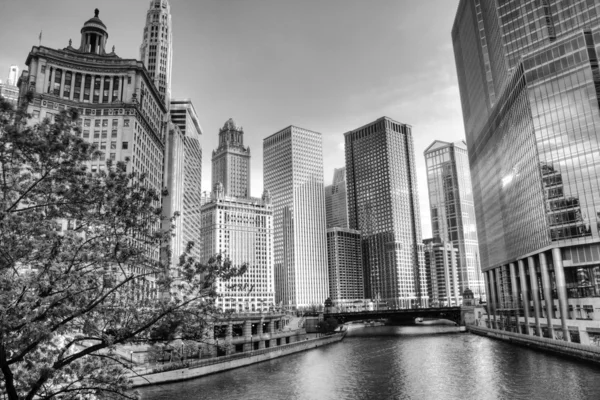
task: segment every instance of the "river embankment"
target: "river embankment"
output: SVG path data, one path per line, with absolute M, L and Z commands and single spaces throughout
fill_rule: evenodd
M 197 361 L 184 368 L 176 369 L 167 371 L 155 372 L 151 369 L 144 371 L 137 371 L 136 375 L 131 377 L 133 388 L 137 387 L 189 380 L 216 373 L 246 366 L 304 351 L 341 341 L 347 333 L 345 331 L 326 336 L 311 338 L 301 341 L 275 347 L 241 353 L 204 360 Z

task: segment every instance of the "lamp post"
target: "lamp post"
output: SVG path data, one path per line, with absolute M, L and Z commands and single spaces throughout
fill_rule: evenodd
M 249 350 L 253 351 L 253 337 L 251 333 L 251 349 Z
M 217 351 L 216 355 L 217 357 L 219 356 L 218 352 L 219 354 L 219 340 L 217 337 L 216 342 L 216 351 Z

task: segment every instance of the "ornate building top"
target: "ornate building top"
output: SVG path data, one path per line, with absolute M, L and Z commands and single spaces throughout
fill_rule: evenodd
M 219 145 L 216 151 L 217 153 L 226 149 L 234 149 L 240 151 L 244 153 L 249 152 L 249 148 L 244 146 L 243 139 L 243 133 L 244 135 L 243 127 L 237 124 L 233 119 L 234 118 L 229 118 L 222 127 L 219 131 Z M 215 152 L 213 150 L 213 155 Z
M 236 124 L 233 118 L 229 118 L 225 123 L 224 125 L 220 130 L 220 132 L 231 131 L 242 132 L 243 134 L 243 127 Z

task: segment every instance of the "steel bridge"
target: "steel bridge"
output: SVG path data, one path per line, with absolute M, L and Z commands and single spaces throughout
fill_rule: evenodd
M 448 319 L 460 325 L 464 325 L 464 313 L 472 309 L 472 308 L 456 306 L 456 307 L 422 308 L 407 309 L 377 310 L 369 311 L 324 313 L 324 318 L 328 318 L 332 317 L 336 319 L 341 323 L 353 321 L 380 319 L 388 319 L 405 321 L 420 318 Z

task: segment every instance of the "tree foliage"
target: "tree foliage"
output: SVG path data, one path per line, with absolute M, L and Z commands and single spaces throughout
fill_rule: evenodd
M 338 321 L 335 318 L 331 317 L 326 319 L 319 322 L 317 326 L 318 331 L 321 333 L 329 333 L 335 331 L 335 330 L 339 325 Z
M 209 320 L 215 316 L 213 285 L 216 279 L 225 280 L 242 273 L 227 260 L 218 256 L 203 264 L 189 255 L 194 243 L 189 243 L 177 266 L 169 264 L 170 247 L 171 230 L 158 228 L 173 225 L 176 219 L 161 216 L 161 194 L 148 185 L 144 174 L 131 171 L 126 162 L 106 163 L 106 169 L 93 174 L 86 166 L 98 156 L 97 148 L 82 138 L 77 124 L 78 116 L 75 110 L 64 111 L 52 122 L 47 120 L 31 125 L 23 109 L 15 111 L 0 97 L 0 393 L 5 392 L 9 399 L 92 398 L 137 398 L 137 393 L 128 392 L 130 370 L 114 355 L 115 346 L 144 339 L 166 327 L 177 330 L 188 337 L 201 337 Z

